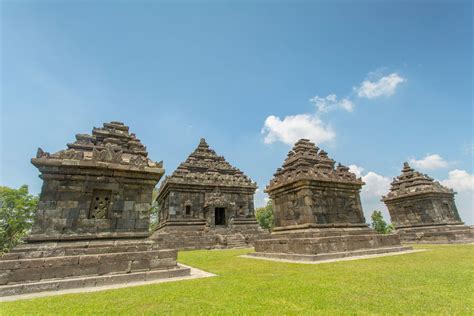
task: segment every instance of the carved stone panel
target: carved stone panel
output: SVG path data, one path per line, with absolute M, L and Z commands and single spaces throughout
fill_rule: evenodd
M 93 196 L 91 202 L 90 210 L 89 214 L 89 218 L 94 219 L 104 219 L 108 218 L 108 212 L 110 207 L 111 201 L 111 190 L 93 190 Z

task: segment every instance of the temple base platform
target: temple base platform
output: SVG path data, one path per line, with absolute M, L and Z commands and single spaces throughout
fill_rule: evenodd
M 219 249 L 244 248 L 253 247 L 255 240 L 267 235 L 260 227 L 255 219 L 242 218 L 233 220 L 231 224 L 227 226 L 222 226 L 208 227 L 206 220 L 202 219 L 198 219 L 186 220 L 182 219 L 168 220 L 160 226 L 150 238 L 154 240 L 165 248 L 173 248 L 181 250 L 210 249 Z
M 190 275 L 190 269 L 177 265 L 177 249 L 164 249 L 157 243 L 147 238 L 126 238 L 128 239 L 110 240 L 105 239 L 70 241 L 53 241 L 29 243 L 19 245 L 0 258 L 0 297 L 5 296 L 27 294 L 37 292 L 50 291 L 124 283 L 136 282 Z
M 305 225 L 292 226 L 281 228 L 276 228 L 268 238 L 255 241 L 255 248 L 256 252 L 248 255 L 258 257 L 293 260 L 310 261 L 324 260 L 364 255 L 370 255 L 411 250 L 412 248 L 408 246 L 402 246 L 398 235 L 394 234 L 380 235 L 366 225 L 362 224 L 346 225 L 342 226 L 334 225 L 323 225 L 303 224 Z
M 438 244 L 463 243 L 474 243 L 474 228 L 461 224 L 456 225 L 437 225 L 423 226 L 399 227 L 395 230 L 403 243 Z

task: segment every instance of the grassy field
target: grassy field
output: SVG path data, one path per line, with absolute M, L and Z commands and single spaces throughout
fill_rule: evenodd
M 180 262 L 217 274 L 216 277 L 143 286 L 99 292 L 48 297 L 0 304 L 0 313 L 4 315 L 31 314 L 135 314 L 152 313 L 177 314 L 303 314 L 321 313 L 328 314 L 474 314 L 474 245 L 447 245 L 443 246 L 422 246 L 430 251 L 397 256 L 312 265 L 281 263 L 238 257 L 251 250 L 198 251 L 180 252 L 179 257 Z

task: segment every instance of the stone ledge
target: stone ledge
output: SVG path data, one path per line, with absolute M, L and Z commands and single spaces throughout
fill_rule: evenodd
M 433 226 L 417 227 L 398 229 L 396 230 L 398 235 L 400 236 L 400 240 L 405 243 L 434 244 L 445 244 L 468 243 L 474 243 L 474 229 L 468 226 L 462 225 L 450 225 L 448 226 Z
M 291 253 L 266 253 L 262 252 L 250 253 L 243 257 L 272 260 L 279 261 L 279 260 L 289 262 L 323 262 L 338 259 L 348 258 L 359 259 L 366 258 L 366 256 L 370 256 L 388 254 L 395 254 L 400 253 L 400 254 L 416 252 L 421 250 L 413 250 L 411 246 L 397 246 L 395 247 L 391 247 L 371 249 L 364 249 L 344 252 L 326 253 L 311 255 Z
M 84 234 L 59 234 L 55 235 L 37 234 L 31 235 L 24 238 L 25 241 L 32 242 L 55 241 L 69 241 L 82 240 L 105 239 L 132 238 L 146 238 L 151 234 L 147 231 L 145 232 L 120 232 L 106 233 Z
M 189 267 L 178 265 L 178 267 L 174 269 L 160 270 L 154 271 L 136 272 L 121 274 L 97 276 L 88 277 L 70 278 L 59 280 L 51 280 L 22 284 L 9 285 L 5 286 L 0 286 L 0 298 L 9 296 L 29 294 L 39 292 L 52 292 L 70 289 L 85 288 L 91 288 L 117 284 L 125 284 L 137 282 L 143 282 L 161 279 L 181 277 L 190 275 L 191 271 Z

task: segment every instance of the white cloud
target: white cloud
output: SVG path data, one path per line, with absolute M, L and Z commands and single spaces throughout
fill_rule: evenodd
M 282 120 L 278 117 L 271 115 L 266 118 L 262 132 L 265 136 L 264 141 L 266 144 L 270 144 L 274 142 L 279 141 L 289 145 L 293 145 L 298 140 L 302 138 L 306 138 L 318 144 L 329 141 L 334 139 L 336 135 L 330 126 L 321 121 L 316 115 L 306 114 L 299 114 L 297 115 L 287 116 Z
M 337 95 L 333 94 L 323 97 L 315 96 L 309 100 L 309 101 L 315 105 L 319 113 L 325 113 L 337 109 L 343 109 L 349 112 L 353 111 L 355 104 L 350 100 L 346 98 L 338 100 Z
M 440 155 L 436 154 L 429 154 L 424 158 L 420 160 L 412 159 L 411 158 L 410 163 L 416 168 L 418 168 L 426 170 L 431 170 L 436 169 L 445 168 L 448 166 L 448 162 L 443 159 Z
M 381 78 L 377 81 L 364 80 L 360 86 L 354 89 L 357 93 L 358 97 L 371 99 L 376 98 L 382 96 L 389 96 L 393 95 L 398 85 L 406 81 L 406 79 L 400 76 L 396 72 Z
M 381 196 L 386 194 L 389 190 L 390 186 L 390 179 L 374 172 L 370 171 L 364 175 L 363 174 L 364 168 L 356 165 L 350 165 L 349 168 L 351 172 L 355 173 L 357 177 L 361 177 L 365 184 L 362 188 L 361 192 L 363 196 L 370 197 L 377 197 L 379 200 Z
M 470 143 L 472 144 L 465 144 L 464 147 L 464 153 L 467 155 L 474 157 L 474 144 Z
M 455 169 L 448 173 L 448 178 L 439 182 L 444 185 L 457 191 L 462 192 L 466 192 L 470 191 L 474 192 L 474 174 L 470 174 L 464 170 Z
M 354 173 L 358 177 L 362 177 L 362 173 L 364 170 L 365 169 L 361 167 L 356 165 L 350 165 L 349 168 L 350 172 Z
M 376 196 L 378 198 L 388 193 L 390 186 L 390 179 L 371 171 L 361 178 L 366 183 L 361 192 L 372 196 Z
M 385 205 L 380 201 L 381 196 L 387 194 L 389 190 L 390 186 L 390 179 L 384 176 L 378 174 L 374 172 L 370 171 L 364 174 L 364 168 L 356 165 L 350 165 L 349 168 L 351 172 L 355 173 L 357 177 L 361 177 L 365 184 L 362 188 L 361 193 L 361 199 L 364 212 L 366 219 L 370 224 L 371 221 L 370 216 L 374 210 L 378 210 L 382 211 L 384 218 L 388 221 L 390 221 L 390 217 Z

